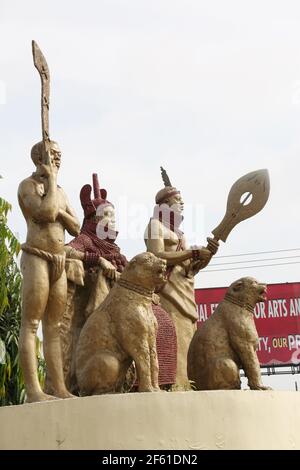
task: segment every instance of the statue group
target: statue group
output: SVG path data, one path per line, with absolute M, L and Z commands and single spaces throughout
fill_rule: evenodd
M 194 387 L 200 390 L 241 388 L 239 370 L 243 366 L 251 389 L 267 389 L 262 385 L 256 351 L 258 339 L 253 317 L 254 305 L 266 295 L 266 287 L 251 278 L 243 278 L 229 287 L 226 297 L 212 316 L 201 329 L 197 330 L 197 318 L 194 294 L 194 277 L 202 269 L 206 267 L 219 248 L 219 240 L 225 242 L 231 230 L 236 224 L 260 211 L 267 201 L 269 193 L 269 181 L 267 170 L 255 171 L 243 177 L 234 184 L 229 194 L 226 214 L 205 247 L 198 246 L 190 248 L 180 227 L 183 219 L 184 204 L 180 191 L 172 185 L 165 170 L 161 169 L 164 186 L 156 195 L 153 214 L 145 230 L 144 237 L 146 250 L 129 261 L 117 245 L 116 217 L 114 205 L 107 199 L 107 191 L 100 186 L 97 173 L 92 176 L 93 187 L 85 183 L 79 195 L 83 211 L 83 221 L 81 225 L 72 209 L 63 190 L 56 182 L 62 156 L 58 144 L 49 138 L 49 109 L 50 77 L 47 63 L 37 44 L 33 42 L 34 63 L 41 77 L 42 141 L 34 145 L 30 153 L 36 171 L 20 184 L 18 192 L 19 203 L 27 225 L 27 238 L 22 247 L 21 269 L 23 276 L 22 303 L 22 317 L 19 346 L 20 360 L 26 386 L 27 402 L 33 402 L 78 396 L 129 391 L 190 390 Z M 36 352 L 36 333 L 42 321 L 44 354 L 47 373 L 45 391 L 41 387 L 37 375 Z M 75 238 L 65 245 L 65 231 Z

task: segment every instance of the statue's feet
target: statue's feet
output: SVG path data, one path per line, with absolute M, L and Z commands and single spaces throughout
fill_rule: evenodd
M 140 392 L 159 392 L 162 390 L 158 387 L 160 386 L 156 386 L 148 385 L 150 386 L 139 387 L 138 390 Z
M 154 390 L 154 388 L 150 385 L 146 385 L 148 386 L 139 386 L 138 388 L 138 392 L 153 392 Z
M 183 391 L 191 391 L 193 389 L 190 382 L 185 382 L 183 383 L 176 383 L 171 386 L 171 390 L 172 392 Z
M 273 389 L 271 387 L 262 385 L 263 384 L 256 384 L 258 385 L 254 385 L 250 386 L 250 389 L 253 390 L 268 391 L 272 391 Z
M 26 403 L 32 403 L 37 402 L 50 401 L 57 400 L 57 398 L 55 396 L 49 395 L 43 392 L 35 392 L 37 393 L 33 393 L 27 394 Z
M 68 398 L 79 398 L 69 392 L 66 388 L 65 390 L 54 391 L 54 393 L 55 397 L 63 399 Z

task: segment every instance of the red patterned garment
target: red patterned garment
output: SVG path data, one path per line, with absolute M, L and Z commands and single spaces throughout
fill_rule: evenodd
M 177 338 L 174 323 L 167 313 L 160 304 L 156 304 L 152 303 L 152 310 L 157 320 L 158 326 L 156 340 L 156 344 L 159 367 L 159 376 L 158 381 L 160 386 L 174 385 L 176 381 L 177 359 Z M 137 391 L 138 383 L 137 376 L 132 391 Z
M 159 366 L 159 385 L 173 385 L 176 381 L 177 357 L 177 340 L 175 327 L 173 322 L 165 310 L 159 305 L 152 304 L 153 311 L 158 323 L 158 328 L 156 341 Z

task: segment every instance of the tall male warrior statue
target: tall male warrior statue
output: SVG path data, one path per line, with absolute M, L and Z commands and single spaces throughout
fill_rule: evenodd
M 36 167 L 36 171 L 30 176 L 21 182 L 18 192 L 19 203 L 27 224 L 27 234 L 26 243 L 22 245 L 21 269 L 23 276 L 22 301 L 22 316 L 19 346 L 20 361 L 24 376 L 27 396 L 27 402 L 34 402 L 55 399 L 42 391 L 37 375 L 36 352 L 36 334 L 40 320 L 42 320 L 44 353 L 47 369 L 52 379 L 53 395 L 62 398 L 73 397 L 67 390 L 64 382 L 59 331 L 60 323 L 65 308 L 67 292 L 67 284 L 65 268 L 64 233 L 66 229 L 71 235 L 76 236 L 79 232 L 79 223 L 68 203 L 65 193 L 57 184 L 57 175 L 61 160 L 61 153 L 57 143 L 49 139 L 48 119 L 49 73 L 47 65 L 43 56 L 35 43 L 33 43 L 33 50 L 36 67 L 41 69 L 42 85 L 43 80 L 47 80 L 47 87 L 42 86 L 42 117 L 43 141 L 34 145 L 31 152 L 31 157 Z
M 145 233 L 145 242 L 148 250 L 157 256 L 166 260 L 168 265 L 168 280 L 159 293 L 163 309 L 167 311 L 175 325 L 177 337 L 177 368 L 175 388 L 180 390 L 189 389 L 190 385 L 187 376 L 187 357 L 188 349 L 196 327 L 197 316 L 194 295 L 194 275 L 208 264 L 211 258 L 217 251 L 219 245 L 217 241 L 208 238 L 208 248 L 199 247 L 195 249 L 189 249 L 183 233 L 179 228 L 183 218 L 182 214 L 184 205 L 180 192 L 171 183 L 165 171 L 161 169 L 165 187 L 156 194 L 154 216 L 150 220 Z

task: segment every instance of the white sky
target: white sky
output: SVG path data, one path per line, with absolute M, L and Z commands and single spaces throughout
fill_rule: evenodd
M 269 168 L 271 183 L 270 199 L 261 213 L 236 227 L 219 251 L 220 255 L 296 248 L 300 248 L 299 235 L 300 80 L 300 5 L 299 1 L 253 0 L 249 2 L 236 0 L 101 0 L 71 1 L 0 0 L 0 173 L 4 178 L 0 183 L 0 194 L 13 204 L 10 226 L 24 240 L 26 233 L 25 223 L 17 204 L 16 193 L 19 182 L 34 170 L 29 156 L 32 145 L 40 139 L 40 82 L 31 57 L 31 40 L 35 38 L 47 58 L 51 73 L 50 135 L 62 145 L 63 163 L 59 180 L 81 220 L 82 214 L 78 193 L 83 184 L 90 183 L 92 172 L 99 172 L 101 184 L 108 190 L 109 200 L 115 203 L 119 219 L 123 224 L 128 210 L 129 235 L 135 227 L 136 238 L 130 240 L 127 232 L 120 233 L 119 245 L 128 258 L 144 250 L 143 233 L 152 209 L 155 194 L 162 186 L 159 169 L 161 164 L 166 168 L 173 184 L 181 190 L 187 206 L 186 219 L 186 235 L 190 243 L 202 244 L 224 215 L 227 194 L 234 181 L 247 172 L 261 168 Z M 268 283 L 294 281 L 300 281 L 300 264 L 293 265 L 199 274 L 196 281 L 197 287 L 224 286 L 244 275 L 251 275 Z M 189 208 L 197 206 L 202 216 L 196 235 L 192 233 Z M 141 221 L 136 224 L 133 216 L 141 212 Z M 286 261 L 300 261 L 300 257 Z

